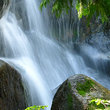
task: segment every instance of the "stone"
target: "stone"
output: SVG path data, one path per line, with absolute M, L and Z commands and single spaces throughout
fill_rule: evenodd
M 77 75 L 72 76 L 65 81 L 60 87 L 54 97 L 52 105 L 51 110 L 94 110 L 89 108 L 91 107 L 93 107 L 89 105 L 91 100 L 94 99 L 103 99 L 110 100 L 110 91 L 92 79 L 86 76 L 81 74 L 77 74 Z
M 0 18 L 2 18 L 2 17 L 5 13 L 6 11 L 9 6 L 10 2 L 10 0 L 0 0 Z
M 13 68 L 8 64 L 2 61 L 0 61 L 0 110 L 24 110 L 26 108 L 26 104 L 24 92 L 24 88 L 22 83 L 22 79 L 19 73 Z

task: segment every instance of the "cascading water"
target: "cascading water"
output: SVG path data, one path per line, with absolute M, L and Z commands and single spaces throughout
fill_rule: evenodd
M 70 48 L 69 49 L 62 45 L 58 45 L 56 42 L 49 38 L 45 36 L 46 28 L 44 24 L 43 26 L 43 19 L 40 11 L 39 10 L 39 4 L 38 0 L 13 0 L 12 2 L 9 10 L 3 17 L 0 21 L 0 27 L 2 43 L 2 48 L 3 54 L 1 55 L 1 59 L 5 61 L 11 65 L 20 72 L 20 73 L 24 80 L 26 85 L 27 85 L 28 91 L 31 98 L 31 102 L 29 102 L 29 105 L 35 105 L 33 104 L 40 105 L 49 105 L 48 109 L 50 110 L 51 105 L 53 96 L 53 90 L 59 86 L 63 81 L 73 74 L 85 74 L 99 81 L 100 83 L 109 88 L 109 84 L 106 83 L 109 81 L 109 78 L 105 76 L 104 77 L 100 75 L 98 70 L 97 67 L 96 60 L 100 57 L 96 58 L 94 58 L 89 51 L 94 52 L 94 56 L 96 55 L 100 55 L 103 53 L 99 53 L 98 50 L 88 46 L 83 46 L 81 50 L 88 55 L 93 62 L 91 63 L 96 66 L 94 67 L 89 66 L 85 63 L 89 61 L 84 61 L 84 60 L 83 56 L 74 51 Z M 104 57 L 108 57 L 104 55 L 103 59 Z M 88 50 L 89 52 L 85 51 Z M 100 81 L 103 80 L 103 82 Z

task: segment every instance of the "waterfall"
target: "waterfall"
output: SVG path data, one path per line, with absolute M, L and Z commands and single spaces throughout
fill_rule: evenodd
M 29 105 L 49 105 L 48 110 L 50 110 L 54 93 L 55 89 L 65 80 L 70 76 L 74 74 L 86 74 L 86 75 L 91 77 L 96 80 L 102 84 L 106 87 L 110 88 L 109 84 L 108 83 L 110 80 L 108 76 L 99 74 L 100 72 L 98 68 L 97 67 L 97 62 L 100 58 L 99 56 L 103 55 L 102 56 L 101 58 L 104 59 L 108 60 L 110 59 L 106 55 L 101 53 L 96 49 L 88 45 L 85 45 L 80 48 L 82 52 L 81 54 L 80 54 L 70 46 L 68 48 L 62 44 L 60 44 L 53 40 L 49 35 L 45 34 L 46 30 L 48 31 L 45 24 L 46 21 L 44 20 L 42 15 L 40 11 L 39 10 L 39 0 L 13 0 L 11 3 L 10 8 L 6 14 L 4 15 L 0 21 L 0 36 L 2 49 L 3 53 L 0 54 L 1 56 L 0 60 L 1 59 L 8 63 L 16 69 L 18 70 L 21 75 L 23 79 L 24 85 L 25 85 L 30 96 Z M 85 60 L 82 54 L 84 54 L 88 56 L 89 57 L 89 61 Z M 92 60 L 92 64 L 88 66 L 87 61 L 88 63 L 91 59 Z M 92 53 L 94 53 L 93 57 Z

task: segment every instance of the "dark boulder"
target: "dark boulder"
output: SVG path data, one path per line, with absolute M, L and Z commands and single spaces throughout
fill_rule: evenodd
M 97 99 L 97 98 L 101 99 L 105 99 L 110 100 L 110 91 L 95 81 L 88 77 L 87 76 L 78 74 L 79 75 L 75 75 L 67 79 L 60 87 L 54 97 L 51 110 L 95 110 L 94 106 L 90 106 L 89 104 L 92 99 Z
M 14 69 L 6 63 L 5 63 L 1 61 L 0 62 L 0 110 L 24 110 L 25 107 L 26 109 L 26 104 L 24 94 L 24 89 L 22 83 L 20 74 Z

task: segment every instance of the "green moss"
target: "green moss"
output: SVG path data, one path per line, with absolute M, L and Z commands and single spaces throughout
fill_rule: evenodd
M 72 87 L 70 81 L 68 85 L 69 89 L 73 88 Z
M 87 94 L 85 93 L 89 93 L 91 89 L 91 88 L 95 88 L 93 87 L 94 83 L 92 80 L 85 79 L 85 82 L 81 83 L 77 83 L 77 87 L 76 88 L 79 94 L 83 96 L 84 96 Z
M 68 110 L 71 110 L 69 109 L 73 108 L 73 99 L 71 94 L 68 94 L 67 98 L 68 106 Z
M 69 90 L 68 88 L 69 91 L 67 95 L 67 102 L 68 106 L 67 109 L 70 110 L 73 108 L 73 100 L 71 92 L 71 86 L 72 88 L 71 83 L 68 83 L 68 86 Z

